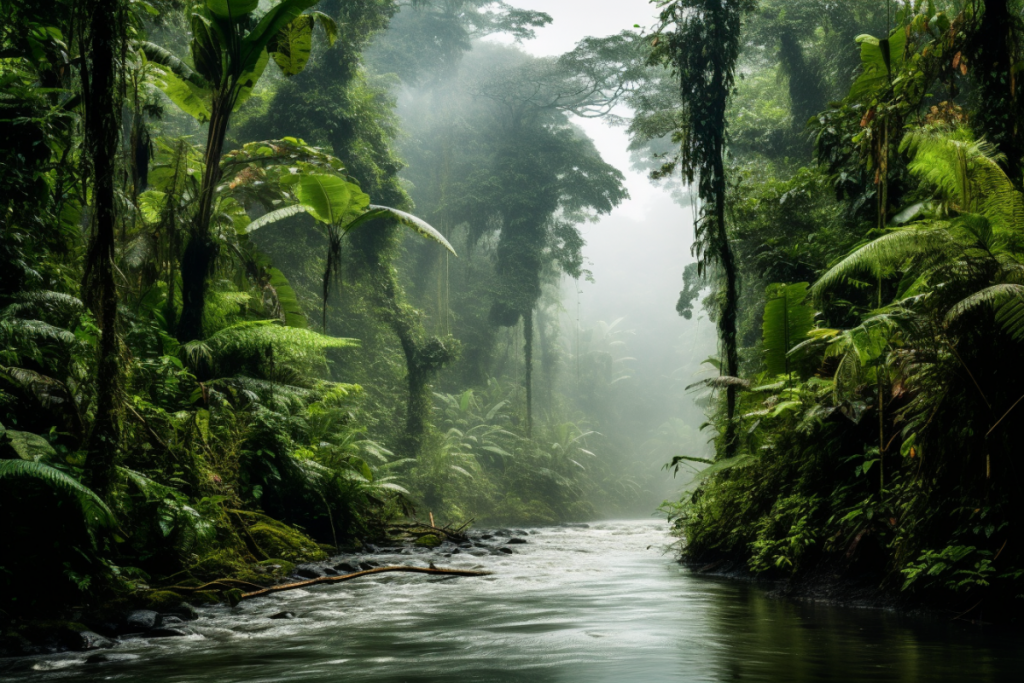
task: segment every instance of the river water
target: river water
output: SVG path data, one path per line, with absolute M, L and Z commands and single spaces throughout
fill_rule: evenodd
M 121 661 L 87 665 L 82 654 L 0 661 L 0 681 L 106 681 L 208 683 L 341 683 L 513 682 L 546 683 L 771 681 L 776 682 L 994 682 L 1024 680 L 1024 650 L 1020 635 L 963 624 L 912 619 L 874 610 L 845 609 L 766 598 L 761 590 L 744 582 L 696 576 L 674 563 L 664 521 L 594 523 L 588 528 L 533 528 L 528 544 L 515 546 L 516 554 L 480 557 L 457 555 L 443 562 L 446 566 L 491 569 L 495 574 L 481 578 L 440 578 L 410 574 L 379 575 L 337 585 L 282 593 L 242 604 L 239 608 L 205 608 L 190 637 L 121 643 L 112 653 L 138 656 Z M 283 611 L 296 612 L 297 620 L 269 620 L 268 616 Z

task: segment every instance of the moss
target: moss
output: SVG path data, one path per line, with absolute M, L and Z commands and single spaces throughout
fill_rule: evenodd
M 285 559 L 292 562 L 317 561 L 327 558 L 327 554 L 312 539 L 293 528 L 266 518 L 260 521 L 248 530 L 262 550 L 270 556 Z
M 283 559 L 278 558 L 274 559 L 268 559 L 257 564 L 264 567 L 275 566 L 280 567 L 272 572 L 272 575 L 277 576 L 286 576 L 291 574 L 294 570 L 296 564 Z
M 221 601 L 219 594 L 214 591 L 199 591 L 191 594 L 188 598 L 188 602 L 194 605 L 215 604 Z
M 415 545 L 422 547 L 433 548 L 441 545 L 442 540 L 439 536 L 432 534 L 428 534 L 418 538 Z
M 185 600 L 182 595 L 173 591 L 155 591 L 146 595 L 146 608 L 159 612 L 168 611 L 174 609 L 181 605 Z

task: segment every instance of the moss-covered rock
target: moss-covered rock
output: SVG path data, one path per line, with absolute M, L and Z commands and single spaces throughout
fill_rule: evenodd
M 291 562 L 318 561 L 327 558 L 327 553 L 318 546 L 312 539 L 295 529 L 276 521 L 264 517 L 248 530 L 263 552 L 269 556 L 285 559 Z
M 161 612 L 169 612 L 179 607 L 185 600 L 184 596 L 173 591 L 155 591 L 148 593 L 145 598 L 146 607 L 154 611 Z
M 442 540 L 439 536 L 432 534 L 428 534 L 423 536 L 422 536 L 416 540 L 416 545 L 422 547 L 432 548 L 440 546 L 442 544 Z

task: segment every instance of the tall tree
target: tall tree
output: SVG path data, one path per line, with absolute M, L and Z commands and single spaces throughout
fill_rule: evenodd
M 96 384 L 97 396 L 96 417 L 88 443 L 87 474 L 91 487 L 103 496 L 109 493 L 113 480 L 116 458 L 120 445 L 117 408 L 120 374 L 118 358 L 117 313 L 118 298 L 114 275 L 115 229 L 118 219 L 116 204 L 116 165 L 121 124 L 120 69 L 128 20 L 121 0 L 91 0 L 88 5 L 87 59 L 83 61 L 82 87 L 84 91 L 86 147 L 92 168 L 93 226 L 86 259 L 83 289 L 100 328 Z
M 734 86 L 736 64 L 740 50 L 741 19 L 744 12 L 754 8 L 752 0 L 652 0 L 661 8 L 659 29 L 650 60 L 671 67 L 679 79 L 681 109 L 674 138 L 680 145 L 680 152 L 663 170 L 666 175 L 678 167 L 687 183 L 697 182 L 698 195 L 702 203 L 695 231 L 694 251 L 700 274 L 706 278 L 710 266 L 717 266 L 723 279 L 718 324 L 724 358 L 722 373 L 733 378 L 739 374 L 737 331 L 739 288 L 737 267 L 726 224 L 726 182 L 725 163 L 727 105 Z M 736 407 L 737 386 L 729 385 L 726 392 L 728 422 L 725 435 L 726 455 L 734 455 L 737 446 L 733 421 Z

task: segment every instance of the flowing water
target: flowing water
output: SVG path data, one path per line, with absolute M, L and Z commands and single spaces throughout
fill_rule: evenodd
M 486 567 L 495 574 L 482 578 L 440 578 L 407 574 L 381 575 L 332 586 L 293 591 L 245 603 L 234 609 L 219 607 L 204 610 L 190 637 L 122 643 L 112 653 L 138 656 L 104 664 L 86 664 L 82 654 L 0 661 L 0 681 L 117 681 L 202 683 L 317 682 L 401 682 L 478 681 L 546 683 L 771 681 L 776 682 L 992 682 L 1024 680 L 1024 651 L 1019 634 L 955 623 L 917 620 L 874 610 L 844 609 L 769 599 L 748 583 L 692 575 L 671 560 L 664 522 L 593 523 L 590 527 L 532 529 L 528 544 L 515 546 L 517 554 L 480 557 L 457 555 L 444 563 L 450 567 Z M 286 609 L 300 618 L 284 621 L 267 618 Z

